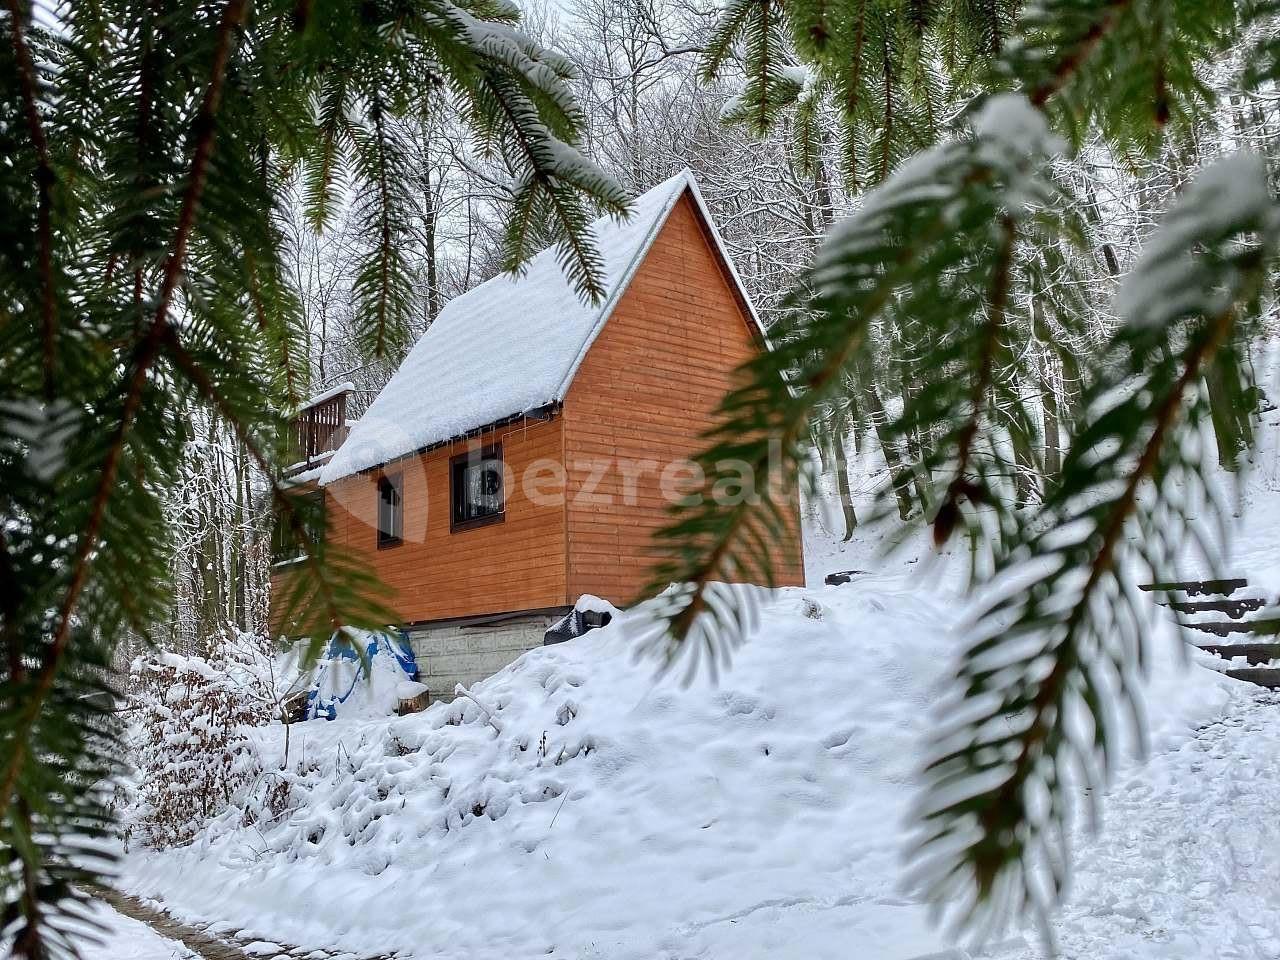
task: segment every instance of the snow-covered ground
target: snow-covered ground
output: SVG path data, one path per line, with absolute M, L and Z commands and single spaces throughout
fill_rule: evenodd
M 1032 960 L 1042 955 L 1038 936 L 1027 930 L 979 947 L 957 947 L 929 923 L 927 909 L 900 885 L 915 777 L 938 719 L 933 709 L 958 652 L 963 557 L 930 559 L 923 549 L 879 557 L 873 531 L 840 545 L 816 527 L 809 532 L 810 587 L 780 591 L 718 685 L 655 681 L 649 665 L 635 661 L 633 636 L 646 617 L 643 607 L 573 642 L 531 652 L 462 699 L 406 718 L 310 722 L 284 728 L 258 730 L 264 765 L 293 783 L 287 810 L 246 825 L 234 810 L 193 846 L 160 854 L 135 851 L 125 860 L 121 886 L 189 919 L 221 920 L 266 939 L 355 952 L 455 958 L 807 958 Z M 1223 958 L 1276 960 L 1280 951 L 1280 702 L 1187 659 L 1163 613 L 1152 612 L 1155 665 L 1146 693 L 1150 753 L 1123 763 L 1104 804 L 1100 834 L 1080 824 L 1070 899 L 1052 926 L 1063 957 L 1096 960 Z M 1280 587 L 1280 475 L 1275 424 L 1269 424 L 1242 502 L 1245 524 L 1227 572 L 1243 572 L 1275 597 Z M 842 587 L 821 586 L 824 573 L 845 567 L 870 571 Z
M 80 948 L 82 960 L 196 960 L 195 956 L 182 944 L 159 935 L 143 922 L 124 916 L 100 902 L 93 904 L 92 918 L 98 929 L 87 931 Z
M 267 938 L 365 952 L 397 950 L 420 957 L 834 957 L 911 958 L 951 946 L 928 922 L 925 909 L 898 886 L 914 774 L 936 718 L 931 712 L 955 649 L 951 628 L 962 605 L 944 576 L 932 583 L 903 559 L 891 567 L 844 586 L 789 590 L 763 612 L 760 629 L 716 688 L 655 683 L 649 669 L 635 663 L 625 620 L 564 645 L 534 651 L 475 690 L 482 707 L 466 700 L 391 721 L 315 721 L 291 728 L 289 767 L 299 771 L 292 808 L 277 820 L 241 828 L 228 821 L 192 848 L 129 857 L 123 882 L 130 891 L 160 898 L 180 916 L 225 919 Z M 1193 936 L 1173 920 L 1192 905 L 1213 906 L 1241 891 L 1258 903 L 1280 888 L 1257 875 L 1280 869 L 1280 843 L 1258 807 L 1280 805 L 1275 720 L 1253 705 L 1246 687 L 1202 669 L 1157 669 L 1149 697 L 1154 758 L 1121 777 L 1101 841 L 1081 846 L 1076 898 L 1058 925 L 1062 945 L 1117 946 L 1098 956 L 1169 956 L 1169 940 Z M 1249 795 L 1253 817 L 1226 831 L 1205 826 L 1231 819 L 1231 800 L 1251 783 L 1232 759 L 1247 749 L 1262 793 Z M 1256 748 L 1214 731 L 1210 742 L 1193 739 L 1226 716 L 1261 730 Z M 1253 867 L 1227 873 L 1243 837 L 1260 839 Z M 1225 911 L 1215 950 L 1251 930 Z M 279 728 L 264 731 L 261 744 L 269 767 L 281 764 Z M 1009 943 L 989 956 L 1035 956 L 1031 939 Z M 1247 921 L 1278 937 L 1274 912 Z

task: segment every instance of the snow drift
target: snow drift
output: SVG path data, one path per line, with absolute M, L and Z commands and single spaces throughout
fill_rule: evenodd
M 135 854 L 126 864 L 125 885 L 183 914 L 230 920 L 271 938 L 370 952 L 459 957 L 844 957 L 911 958 L 946 946 L 925 921 L 926 909 L 898 888 L 914 777 L 924 755 L 955 649 L 953 630 L 960 604 L 952 592 L 913 573 L 862 577 L 843 587 L 781 591 L 719 685 L 660 682 L 632 654 L 642 608 L 571 642 L 532 651 L 458 700 L 403 719 L 311 721 L 290 727 L 287 760 L 282 726 L 258 730 L 264 768 L 290 783 L 284 811 L 246 826 L 242 811 L 231 810 L 190 847 L 161 854 Z M 1153 746 L 1159 749 L 1188 738 L 1195 724 L 1220 712 L 1232 682 L 1196 668 L 1185 672 L 1157 671 L 1151 697 Z

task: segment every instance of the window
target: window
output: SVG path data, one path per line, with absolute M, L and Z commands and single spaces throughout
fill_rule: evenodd
M 323 491 L 318 490 L 307 494 L 296 495 L 293 500 L 293 511 L 309 542 L 317 543 L 323 540 L 325 525 L 325 504 Z M 299 540 L 295 527 L 284 510 L 277 510 L 273 518 L 272 539 L 272 561 L 278 564 L 296 561 L 305 555 L 304 543 Z
M 377 547 L 381 548 L 394 546 L 402 543 L 403 523 L 403 473 L 380 476 L 378 485 Z
M 501 445 L 495 445 L 478 451 L 471 451 L 453 458 L 450 472 L 451 494 L 451 530 L 458 531 L 503 520 L 505 510 L 502 451 Z

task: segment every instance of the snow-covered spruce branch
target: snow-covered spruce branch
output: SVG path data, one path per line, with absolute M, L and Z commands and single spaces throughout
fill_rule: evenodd
M 1016 109 L 991 110 L 999 96 L 980 107 L 975 138 L 949 141 L 905 160 L 828 238 L 789 319 L 772 332 L 776 350 L 745 368 L 750 383 L 727 398 L 710 448 L 697 460 L 708 475 L 700 505 L 684 508 L 660 536 L 666 553 L 652 584 L 677 583 L 668 600 L 665 663 L 683 649 L 710 652 L 714 664 L 741 638 L 747 619 L 718 579 L 767 580 L 758 545 L 779 506 L 766 492 L 759 506 L 714 504 L 717 462 L 738 460 L 759 468 L 764 444 L 780 441 L 789 467 L 802 467 L 807 437 L 799 424 L 828 399 L 833 364 L 854 377 L 864 345 L 887 338 L 902 347 L 916 389 L 887 433 L 917 459 L 896 476 L 926 482 L 938 469 L 997 521 L 988 525 L 974 509 L 969 528 L 1004 574 L 1012 558 L 1046 554 L 1068 520 L 1055 511 L 1063 490 L 1135 490 L 1097 529 L 1122 531 L 1135 509 L 1145 532 L 1154 524 L 1139 496 L 1149 477 L 1194 476 L 1197 465 L 1170 459 L 1168 436 L 1185 414 L 1195 423 L 1203 409 L 1183 410 L 1184 397 L 1208 367 L 1244 379 L 1229 332 L 1248 328 L 1258 305 L 1232 282 L 1269 253 L 1270 199 L 1246 188 L 1253 209 L 1227 208 L 1249 218 L 1264 243 L 1236 236 L 1251 251 L 1239 259 L 1223 250 L 1220 236 L 1197 235 L 1215 256 L 1187 261 L 1196 245 L 1156 240 L 1126 291 L 1148 306 L 1181 290 L 1179 323 L 1149 325 L 1160 333 L 1139 351 L 1140 339 L 1125 331 L 1106 341 L 1085 378 L 1064 355 L 1062 363 L 1086 397 L 1077 436 L 1041 512 L 1042 540 L 1027 540 L 1010 510 L 1016 499 L 1002 484 L 1024 473 L 1016 435 L 1035 421 L 1015 386 L 987 397 L 992 343 L 1017 382 L 1036 382 L 1038 371 L 1019 368 L 1034 351 L 1016 351 L 989 323 L 1000 259 L 999 224 L 1008 211 L 1026 211 L 1025 252 L 1017 253 L 1019 289 L 997 299 L 1028 313 L 1017 325 L 1039 330 L 1048 292 L 1067 296 L 1050 304 L 1057 318 L 1073 318 L 1069 291 L 1083 276 L 1044 284 L 1042 270 L 1071 268 L 1052 253 L 1070 235 L 1067 198 L 1045 178 L 1002 167 L 1034 130 L 1076 143 L 1093 130 L 1122 148 L 1151 146 L 1172 118 L 1184 123 L 1212 97 L 1195 73 L 1237 34 L 1236 10 L 1175 0 L 1051 0 L 1029 12 L 1027 24 L 996 60 L 1029 94 Z M 1037 879 L 1017 858 L 1029 832 L 1066 829 L 1061 780 L 1047 784 L 1052 804 L 1044 820 L 1030 805 L 1011 808 L 1013 793 L 995 797 L 996 819 L 976 824 L 963 801 L 930 819 L 945 884 L 931 886 L 933 893 L 970 892 L 967 916 L 1006 919 L 1010 901 L 1052 904 L 1059 887 L 1037 896 Z M 1064 574 L 1101 569 L 1070 630 L 1081 636 L 1102 632 L 1117 615 L 1095 601 L 1113 587 L 1114 547 L 1097 555 L 1071 555 Z M 1098 398 L 1137 375 L 1139 360 L 1164 380 L 1154 392 L 1168 407 L 1141 400 L 1120 413 L 1098 406 Z M 1045 656 L 1064 655 L 1065 686 L 1046 693 L 1046 717 L 1062 706 L 1055 698 L 1078 677 L 1071 660 L 1088 665 L 1090 653 L 1051 648 Z M 861 48 L 825 40 L 808 59 L 821 71 Z M 995 759 L 976 753 L 973 790 L 1004 779 Z M 1094 429 L 1115 430 L 1108 438 L 1133 456 L 1089 454 Z M 1003 144 L 1005 154 L 974 161 L 963 149 L 985 137 Z M 1225 301 L 1185 311 L 1194 290 L 1221 291 L 1224 284 L 1232 291 Z M 726 8 L 721 26 L 733 37 L 749 22 L 744 4 Z M 1042 738 L 1026 750 L 1055 764 L 1065 741 Z M 972 456 L 979 406 L 996 414 L 982 426 L 982 458 Z M 1177 524 L 1154 536 L 1149 559 L 1159 560 Z M 992 684 L 1017 696 L 1016 677 L 996 670 Z M 939 210 L 945 213 L 946 236 L 931 236 L 929 223 Z M 893 274 L 899 255 L 911 258 L 910 278 Z M 1153 79 L 1139 91 L 1126 80 L 1136 63 L 1138 75 Z M 1165 267 L 1156 284 L 1143 285 L 1155 261 Z M 1154 488 L 1156 510 L 1165 508 L 1167 485 Z M 1124 684 L 1109 692 L 1123 705 L 1131 700 Z M 1181 214 L 1173 216 L 1164 237 L 1176 236 Z M 1103 249 L 1112 274 L 1118 272 L 1114 250 Z M 1186 329 L 1192 314 L 1211 334 Z M 1151 440 L 1154 464 L 1142 455 L 1144 441 Z M 944 512 L 939 526 L 946 533 L 953 520 Z M 1119 310 L 1132 316 L 1132 304 L 1121 298 Z M 797 51 L 816 46 L 796 36 Z M 961 499 L 946 492 L 943 507 Z
M 1028 217 L 1052 195 L 1041 174 L 1055 143 L 1037 113 L 1019 97 L 998 98 L 977 120 L 975 136 L 942 144 L 914 159 L 865 198 L 855 214 L 833 230 L 808 277 L 810 300 L 771 334 L 774 348 L 749 363 L 750 385 L 726 396 L 711 446 L 697 460 L 707 477 L 697 504 L 683 510 L 659 536 L 667 558 L 654 572 L 652 587 L 682 584 L 662 647 L 664 661 L 672 664 L 690 636 L 697 646 L 731 645 L 741 638 L 741 624 L 699 622 L 708 612 L 707 585 L 730 578 L 771 582 L 771 571 L 762 565 L 758 522 L 782 530 L 787 491 L 764 482 L 774 450 L 782 451 L 785 471 L 801 470 L 810 441 L 808 423 L 813 410 L 843 386 L 864 346 L 872 324 L 881 319 L 905 332 L 925 327 L 941 332 L 934 352 L 935 376 L 960 399 L 938 403 L 929 418 L 968 408 L 970 383 L 983 395 L 990 380 L 957 378 L 947 366 L 955 354 L 980 367 L 998 331 L 1007 300 L 1007 236 L 991 225 Z M 745 463 L 757 481 L 757 497 L 724 507 L 714 494 L 729 464 Z M 975 437 L 955 428 L 945 456 L 967 458 Z M 978 490 L 979 477 L 966 479 L 969 502 L 1000 503 L 999 491 Z M 976 404 L 969 420 L 976 436 L 984 402 Z
M 940 546 L 949 541 L 959 518 L 962 503 L 967 500 L 977 506 L 983 503 L 986 493 L 981 487 L 974 484 L 967 478 L 975 441 L 981 428 L 981 419 L 988 403 L 994 375 L 997 346 L 1008 305 L 1013 256 L 1016 239 L 1016 226 L 1012 217 L 1004 215 L 999 223 L 1000 241 L 986 309 L 985 323 L 978 350 L 979 359 L 971 393 L 969 416 L 961 428 L 956 443 L 954 476 L 932 521 L 934 543 Z
M 1065 840 L 1071 814 L 1067 791 L 1081 785 L 1101 791 L 1125 726 L 1141 737 L 1136 715 L 1134 679 L 1142 666 L 1146 615 L 1132 595 L 1135 569 L 1160 582 L 1180 546 L 1186 521 L 1173 522 L 1165 508 L 1169 496 L 1206 488 L 1193 431 L 1204 414 L 1197 387 L 1209 366 L 1228 355 L 1235 376 L 1245 376 L 1232 344 L 1253 319 L 1259 291 L 1280 237 L 1280 211 L 1267 194 L 1265 171 L 1255 159 L 1235 155 L 1202 172 L 1164 222 L 1117 299 L 1123 322 L 1107 352 L 1113 364 L 1089 387 L 1083 424 L 1067 455 L 1056 487 L 1020 542 L 1011 545 L 978 611 L 947 715 L 939 755 L 927 769 L 927 792 L 922 804 L 921 881 L 933 899 L 997 926 L 1029 907 L 1043 923 L 1061 893 L 1069 860 Z M 1126 536 L 1135 522 L 1144 534 L 1135 545 Z

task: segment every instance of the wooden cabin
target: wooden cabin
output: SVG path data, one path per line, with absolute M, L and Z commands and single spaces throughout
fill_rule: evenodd
M 326 505 L 326 536 L 361 555 L 391 589 L 432 697 L 450 697 L 456 683 L 471 684 L 543 641 L 546 629 L 588 594 L 622 605 L 634 601 L 649 579 L 651 535 L 669 520 L 668 506 L 690 483 L 687 460 L 703 447 L 714 409 L 734 381 L 735 369 L 765 345 L 762 329 L 690 173 L 685 171 L 638 198 L 627 222 L 604 219 L 593 225 L 609 290 L 601 305 L 583 305 L 562 275 L 553 248 L 538 255 L 521 276 L 498 276 L 448 303 L 358 422 L 333 426 L 311 406 L 302 413 L 325 426 L 298 428 L 308 456 L 299 459 L 299 480 L 315 484 Z M 794 542 L 776 545 L 775 567 L 781 584 L 803 584 L 797 502 Z M 276 568 L 275 578 L 291 575 L 287 561 Z M 321 399 L 332 406 L 341 389 Z

